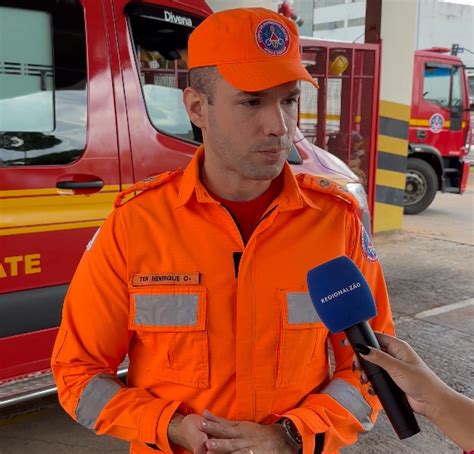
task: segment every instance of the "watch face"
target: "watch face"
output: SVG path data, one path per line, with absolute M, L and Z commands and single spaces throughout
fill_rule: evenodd
M 294 441 L 300 444 L 302 443 L 302 437 L 293 421 L 289 419 L 285 419 L 283 423 L 285 426 L 289 434 Z

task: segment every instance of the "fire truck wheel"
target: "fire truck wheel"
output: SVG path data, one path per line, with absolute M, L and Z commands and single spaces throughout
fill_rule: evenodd
M 407 165 L 406 183 L 404 199 L 404 214 L 418 214 L 427 208 L 432 202 L 438 189 L 438 179 L 435 171 L 430 164 L 421 159 L 415 158 L 409 158 Z

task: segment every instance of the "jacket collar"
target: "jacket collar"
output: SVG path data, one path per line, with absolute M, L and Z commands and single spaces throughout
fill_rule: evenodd
M 202 162 L 204 155 L 204 146 L 200 145 L 197 149 L 193 157 L 184 171 L 181 182 L 179 191 L 177 207 L 178 208 L 187 204 L 191 198 L 194 193 L 199 203 L 218 203 L 209 193 L 200 180 L 200 163 Z
M 200 145 L 196 151 L 192 159 L 184 171 L 180 184 L 177 207 L 178 208 L 187 204 L 190 200 L 194 193 L 199 203 L 218 203 L 209 193 L 200 180 L 200 164 L 204 155 L 204 146 Z M 306 205 L 318 210 L 322 210 L 302 192 L 292 171 L 290 165 L 286 162 L 283 169 L 284 182 L 282 191 L 275 201 L 274 204 L 279 206 L 279 211 L 288 211 L 302 208 Z

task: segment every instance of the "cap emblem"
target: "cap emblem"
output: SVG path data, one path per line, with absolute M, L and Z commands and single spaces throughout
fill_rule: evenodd
M 289 33 L 283 25 L 276 21 L 270 20 L 266 20 L 259 24 L 256 30 L 256 38 L 258 46 L 265 52 L 274 56 L 279 56 L 285 54 L 288 50 L 290 43 Z

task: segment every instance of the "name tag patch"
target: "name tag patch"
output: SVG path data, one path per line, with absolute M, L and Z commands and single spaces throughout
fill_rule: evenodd
M 132 285 L 135 286 L 162 285 L 181 285 L 185 284 L 190 285 L 196 285 L 200 283 L 200 272 L 195 272 L 193 273 L 172 273 L 150 274 L 134 274 L 132 278 Z

